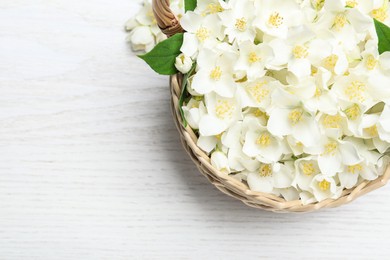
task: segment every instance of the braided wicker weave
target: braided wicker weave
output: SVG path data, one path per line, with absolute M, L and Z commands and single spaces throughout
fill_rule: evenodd
M 301 201 L 287 201 L 282 198 L 269 194 L 251 191 L 247 185 L 217 170 L 211 165 L 209 156 L 197 146 L 197 137 L 193 130 L 188 126 L 184 127 L 179 108 L 179 102 L 183 80 L 183 75 L 178 74 L 171 77 L 170 83 L 172 98 L 172 111 L 174 116 L 174 120 L 179 131 L 183 146 L 202 174 L 215 186 L 222 192 L 239 200 L 249 206 L 275 212 L 309 212 L 318 210 L 322 208 L 330 208 L 337 207 L 350 202 L 367 193 L 383 186 L 387 183 L 390 177 L 390 167 L 388 167 L 384 174 L 374 181 L 364 181 L 355 188 L 343 191 L 342 195 L 338 200 L 330 199 L 317 203 L 306 205 L 302 205 Z M 162 31 L 169 37 L 176 33 L 183 32 L 178 20 L 169 7 L 169 0 L 153 0 L 153 9 L 158 24 Z

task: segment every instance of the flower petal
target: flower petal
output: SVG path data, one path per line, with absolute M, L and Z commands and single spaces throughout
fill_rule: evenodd
M 199 129 L 200 135 L 205 136 L 214 136 L 219 134 L 226 130 L 227 126 L 225 122 L 213 116 L 209 115 L 205 115 L 200 121 L 199 125 Z
M 255 173 L 249 173 L 247 179 L 248 184 L 249 188 L 253 191 L 269 193 L 272 192 L 273 188 L 273 177 L 263 177 L 259 175 L 261 174 Z

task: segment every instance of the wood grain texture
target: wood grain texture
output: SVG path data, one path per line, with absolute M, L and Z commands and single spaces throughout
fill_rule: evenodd
M 0 0 L 0 260 L 113 259 L 329 259 L 390 259 L 390 188 L 386 187 L 342 208 L 304 215 L 278 215 L 250 208 L 224 195 L 208 184 L 182 150 L 170 113 L 168 79 L 156 75 L 134 56 L 126 43 L 122 25 L 136 10 L 140 1 L 130 0 Z

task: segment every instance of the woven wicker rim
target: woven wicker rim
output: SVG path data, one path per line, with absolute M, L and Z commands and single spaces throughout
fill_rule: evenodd
M 330 208 L 337 207 L 350 202 L 367 193 L 377 189 L 385 185 L 390 178 L 390 165 L 387 169 L 384 174 L 374 181 L 364 181 L 354 188 L 344 190 L 341 197 L 337 199 L 328 199 L 321 202 L 305 205 L 299 200 L 291 201 L 287 201 L 275 195 L 264 193 L 251 191 L 247 185 L 235 179 L 228 175 L 217 170 L 211 165 L 209 156 L 197 146 L 197 136 L 189 126 L 185 128 L 179 110 L 179 103 L 184 75 L 178 74 L 171 77 L 170 82 L 172 102 L 172 111 L 174 116 L 174 120 L 180 135 L 183 146 L 202 174 L 214 185 L 222 192 L 241 201 L 249 206 L 275 212 L 309 212 L 318 210 L 322 208 Z M 169 37 L 177 33 L 184 31 L 175 15 L 172 12 L 169 6 L 169 0 L 153 0 L 153 9 L 158 24 L 162 31 Z

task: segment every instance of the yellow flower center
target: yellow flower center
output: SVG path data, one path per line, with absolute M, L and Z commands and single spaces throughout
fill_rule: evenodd
M 271 143 L 271 137 L 269 133 L 263 133 L 257 138 L 256 143 L 256 144 L 261 146 L 264 147 L 268 147 Z
M 260 103 L 267 97 L 269 96 L 270 92 L 265 86 L 267 83 L 266 81 L 262 81 L 253 86 L 248 88 L 248 91 L 257 102 Z
M 271 165 L 267 164 L 260 166 L 259 175 L 262 177 L 269 177 L 273 175 L 271 174 L 273 174 Z
M 261 58 L 254 52 L 253 52 L 249 53 L 249 55 L 248 60 L 250 64 L 256 63 L 257 62 L 261 60 Z
M 284 20 L 284 19 L 278 12 L 274 12 L 274 13 L 270 15 L 268 22 L 270 25 L 277 28 L 283 24 Z
M 323 154 L 324 155 L 329 155 L 333 156 L 336 155 L 336 151 L 338 147 L 338 146 L 337 142 L 330 142 L 325 145 L 325 150 Z
M 342 120 L 342 117 L 339 115 L 326 115 L 323 120 L 323 125 L 327 128 L 340 128 Z
M 232 116 L 235 109 L 235 106 L 230 102 L 226 100 L 219 100 L 218 99 L 216 109 L 215 107 L 216 116 L 221 119 L 224 119 Z
M 213 80 L 218 81 L 220 80 L 222 75 L 222 71 L 220 67 L 218 66 L 216 67 L 212 70 L 210 74 L 210 78 Z
M 223 133 L 221 133 L 215 136 L 217 138 L 215 139 L 221 140 L 222 138 Z
M 368 128 L 365 128 L 364 131 L 372 137 L 377 137 L 378 135 L 378 130 L 376 125 L 372 126 Z
M 196 33 L 196 36 L 200 42 L 203 42 L 209 37 L 210 33 L 208 29 L 204 27 L 202 27 L 198 29 Z
M 361 111 L 360 107 L 356 104 L 354 104 L 354 105 L 348 108 L 344 111 L 349 120 L 355 120 L 360 116 L 361 112 Z
M 292 124 L 294 125 L 300 122 L 301 120 L 302 122 L 303 117 L 303 113 L 302 109 L 295 109 L 289 113 L 288 117 L 291 123 Z
M 366 89 L 366 87 L 364 83 L 359 81 L 354 81 L 345 89 L 345 93 L 348 97 L 350 101 L 355 100 L 359 101 L 360 102 L 364 102 L 365 100 L 364 93 Z
M 325 68 L 327 68 L 329 70 L 334 70 L 335 67 L 338 61 L 339 57 L 337 55 L 333 54 L 334 55 L 331 55 L 325 58 L 324 61 Z
M 366 68 L 369 70 L 373 70 L 376 66 L 378 62 L 373 55 L 369 55 L 368 57 L 367 55 L 365 66 L 366 64 Z
M 347 169 L 348 167 L 348 172 L 354 174 L 355 174 L 362 171 L 363 170 L 363 166 L 361 164 L 357 164 L 357 165 L 348 166 Z
M 313 163 L 303 163 L 302 166 L 302 171 L 306 176 L 310 176 L 314 174 L 316 171 L 316 170 Z
M 293 48 L 293 51 L 292 51 L 295 58 L 298 59 L 306 58 L 307 57 L 309 53 L 308 54 L 308 49 L 304 46 L 298 45 Z
M 328 191 L 330 188 L 331 183 L 325 180 L 322 181 L 318 183 L 318 188 L 319 186 L 320 190 L 324 191 Z
M 387 7 L 385 4 L 384 6 L 378 9 L 373 10 L 371 13 L 372 16 L 376 19 L 382 22 L 384 22 L 388 17 L 387 11 Z
M 337 14 L 334 20 L 333 28 L 335 28 L 337 30 L 341 30 L 348 22 L 348 21 L 345 15 L 343 14 Z
M 359 3 L 355 1 L 357 0 L 349 0 L 351 1 L 346 1 L 346 6 L 350 8 L 353 8 L 357 6 L 358 4 Z
M 218 13 L 223 11 L 223 10 L 222 6 L 218 3 L 219 4 L 212 3 L 208 5 L 207 8 L 209 14 L 213 14 Z M 205 15 L 207 14 L 206 12 Z
M 247 26 L 247 20 L 244 18 L 239 18 L 241 19 L 236 19 L 236 21 L 235 25 L 236 29 L 242 32 L 244 32 L 246 30 Z

